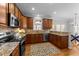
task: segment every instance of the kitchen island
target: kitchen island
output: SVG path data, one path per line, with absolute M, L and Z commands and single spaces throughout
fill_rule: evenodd
M 14 54 L 14 51 L 19 44 L 19 42 L 7 42 L 7 43 L 0 43 L 0 56 L 9 56 Z M 19 53 L 17 54 L 18 55 Z M 18 52 L 18 51 L 17 51 Z

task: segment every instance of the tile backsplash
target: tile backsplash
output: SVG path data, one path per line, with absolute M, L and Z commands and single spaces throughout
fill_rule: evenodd
M 0 28 L 0 32 L 5 32 L 12 31 L 12 29 L 11 28 L 1 27 Z

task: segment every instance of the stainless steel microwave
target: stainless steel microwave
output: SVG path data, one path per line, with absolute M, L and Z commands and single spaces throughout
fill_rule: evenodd
M 13 15 L 14 14 L 8 13 L 8 26 L 11 27 L 19 27 L 19 22 L 18 18 Z

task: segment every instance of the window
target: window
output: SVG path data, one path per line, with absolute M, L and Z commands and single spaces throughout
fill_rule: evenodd
M 60 25 L 56 25 L 56 31 L 62 31 L 60 29 Z
M 40 20 L 35 20 L 33 23 L 33 27 L 34 25 L 33 29 L 36 30 L 42 30 L 42 21 Z
M 61 32 L 65 31 L 65 25 L 61 24 L 58 24 L 54 25 L 55 32 L 56 31 L 63 31 Z
M 35 24 L 35 30 L 41 30 L 42 28 L 41 24 Z
M 60 25 L 60 31 L 65 31 L 65 25 Z

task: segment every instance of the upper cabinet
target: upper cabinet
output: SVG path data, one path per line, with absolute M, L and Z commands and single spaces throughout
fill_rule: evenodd
M 20 22 L 20 28 L 27 28 L 27 17 L 26 17 L 22 15 L 21 15 L 20 19 L 21 17 Z
M 15 5 L 15 15 L 18 19 L 19 17 L 19 11 L 17 7 Z
M 16 16 L 17 18 L 18 21 L 19 19 L 19 27 L 22 28 L 26 28 L 26 24 L 27 20 L 26 22 L 27 18 L 28 17 L 23 16 L 21 11 L 20 10 L 17 6 L 16 4 L 12 3 L 0 3 L 0 26 L 7 26 L 8 28 L 8 18 L 7 13 L 10 13 Z
M 0 26 L 7 26 L 8 28 L 8 15 L 7 17 L 8 14 L 6 13 L 10 13 L 17 17 L 17 20 L 19 20 L 19 28 L 26 28 L 27 24 L 26 25 L 27 19 L 27 17 L 23 16 L 22 12 L 20 10 L 17 6 L 16 4 L 12 3 L 0 3 Z
M 52 19 L 45 19 L 47 18 L 43 19 L 43 29 L 51 29 L 52 27 Z
M 6 26 L 7 22 L 6 18 L 7 19 L 6 17 L 7 9 L 7 4 L 5 3 L 0 3 L 0 26 Z
M 11 3 L 7 4 L 9 5 L 9 13 L 10 13 L 14 14 L 17 18 L 18 21 L 19 19 L 19 27 L 22 28 L 26 28 L 26 19 L 28 18 L 23 16 L 21 11 L 20 10 L 17 6 L 16 4 Z
M 33 19 L 30 17 L 28 17 L 27 20 L 27 29 L 33 29 Z
M 22 22 L 23 24 L 23 28 L 27 28 L 27 24 L 26 26 L 27 22 L 27 17 L 23 16 Z
M 15 5 L 13 3 L 9 3 L 9 13 L 15 14 Z
M 18 19 L 21 20 L 21 17 L 22 15 L 19 9 L 18 14 Z

